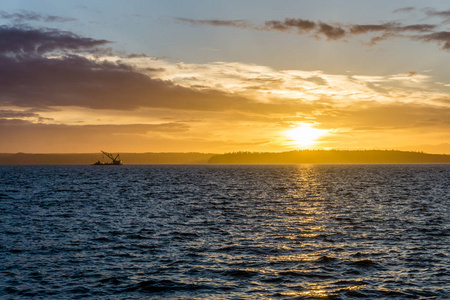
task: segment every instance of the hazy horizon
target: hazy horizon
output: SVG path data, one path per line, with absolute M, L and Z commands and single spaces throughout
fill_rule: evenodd
M 111 153 L 116 154 L 197 154 L 216 155 L 220 155 L 234 153 L 280 153 L 296 151 L 326 151 L 324 152 L 333 151 L 344 151 L 352 152 L 357 151 L 364 152 L 379 151 L 383 151 L 390 152 L 388 151 L 408 152 L 428 154 L 446 155 L 450 155 L 450 153 L 436 153 L 417 150 L 386 149 L 379 149 L 373 148 L 375 149 L 297 149 L 291 150 L 269 151 L 254 151 L 240 150 L 225 152 L 216 152 L 186 151 L 181 151 L 177 152 L 173 151 L 168 151 L 154 152 L 150 151 L 138 152 L 129 152 L 111 151 Z M 100 151 L 94 152 L 27 152 L 19 151 L 17 152 L 0 152 L 0 154 L 5 154 L 12 155 L 16 154 L 45 155 L 69 155 L 71 154 L 76 155 L 89 154 L 102 155 Z
M 274 152 L 233 152 L 220 154 L 192 152 L 184 153 L 164 152 L 158 153 L 154 152 L 136 153 L 113 153 L 110 157 L 118 157 L 121 162 L 126 165 L 155 164 L 387 164 L 397 164 L 450 163 L 450 155 L 442 154 L 430 154 L 422 152 L 418 152 L 391 150 L 361 150 L 357 151 L 347 150 L 292 150 L 294 151 Z M 110 163 L 112 158 L 106 157 L 106 155 L 95 153 L 62 153 L 42 154 L 34 153 L 18 153 L 12 154 L 0 153 L 0 165 L 31 165 L 54 164 L 59 165 L 74 164 L 91 165 L 97 162 Z
M 148 153 L 227 153 L 236 151 L 279 152 L 303 149 L 368 149 L 414 151 L 438 154 L 450 153 L 450 76 L 445 63 L 450 57 L 450 6 L 444 1 L 319 1 L 199 1 L 90 1 L 84 0 L 20 2 L 5 0 L 0 10 L 0 88 L 0 153 L 95 153 L 102 149 L 111 152 Z

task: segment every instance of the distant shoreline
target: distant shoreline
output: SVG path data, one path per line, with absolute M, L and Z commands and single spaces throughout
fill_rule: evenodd
M 431 154 L 420 152 L 389 150 L 301 150 L 297 151 L 275 152 L 237 152 L 221 154 L 202 153 L 120 153 L 120 154 L 125 165 L 140 164 L 296 164 L 300 163 L 323 164 L 411 164 L 438 163 L 450 163 L 450 155 L 446 154 Z M 11 153 L 0 153 L 0 165 L 35 165 L 44 164 L 57 165 L 70 164 L 87 165 L 92 164 L 100 159 L 102 155 L 97 153 L 53 154 Z
M 251 152 L 238 152 L 212 156 L 208 163 L 223 164 L 255 164 L 276 163 L 280 164 L 287 163 L 301 163 L 324 164 L 398 164 L 431 163 L 450 163 L 450 155 L 442 154 L 431 154 L 420 152 L 416 152 L 392 150 L 302 150 L 298 151 L 276 152 L 272 153 L 264 152 L 259 153 Z
M 21 153 L 10 154 L 4 153 L 0 153 L 0 164 L 7 165 L 19 165 L 46 164 L 57 165 L 68 164 L 87 165 L 95 163 L 100 159 L 102 159 L 102 154 L 96 153 L 54 154 L 43 154 Z M 122 159 L 124 164 L 203 164 L 207 164 L 209 159 L 215 154 L 201 153 L 119 153 Z

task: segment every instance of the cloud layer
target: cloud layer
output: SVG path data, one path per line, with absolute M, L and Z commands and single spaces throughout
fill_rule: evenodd
M 81 37 L 70 32 L 53 29 L 36 29 L 25 26 L 0 26 L 0 55 L 3 57 L 16 57 L 21 59 L 22 55 L 25 58 L 33 56 L 39 56 L 53 52 L 65 52 L 69 51 L 74 52 L 99 52 L 104 53 L 104 49 L 98 47 L 102 47 L 112 42 L 105 40 L 97 40 L 90 38 Z
M 400 22 L 395 21 L 377 24 L 342 24 L 338 22 L 333 23 L 327 22 L 309 20 L 300 18 L 286 18 L 283 20 L 266 20 L 263 25 L 257 25 L 245 20 L 220 20 L 216 19 L 206 20 L 198 20 L 183 18 L 177 18 L 178 21 L 194 25 L 222 26 L 263 31 L 277 31 L 302 35 L 306 35 L 313 38 L 317 38 L 324 37 L 330 41 L 351 39 L 357 36 L 379 34 L 376 36 L 369 36 L 370 40 L 369 45 L 373 45 L 383 40 L 402 37 L 427 42 L 434 42 L 440 44 L 442 50 L 450 51 L 450 32 L 438 30 L 442 23 L 434 24 L 423 24 L 421 23 L 405 25 Z M 444 23 L 450 21 L 450 11 L 439 11 L 428 9 L 424 11 L 428 17 L 439 17 L 444 20 Z M 416 9 L 413 7 L 406 7 L 395 10 L 394 13 L 410 13 Z
M 282 132 L 301 123 L 308 123 L 330 131 L 329 139 L 322 141 L 321 147 L 335 147 L 343 143 L 349 147 L 369 147 L 380 142 L 382 136 L 392 145 L 397 145 L 399 132 L 410 137 L 442 140 L 450 137 L 448 87 L 425 72 L 411 71 L 383 76 L 333 75 L 319 71 L 277 70 L 268 67 L 241 63 L 219 62 L 207 64 L 188 64 L 150 57 L 144 54 L 116 55 L 111 48 L 112 41 L 83 37 L 66 31 L 18 26 L 1 26 L 0 34 L 0 138 L 6 142 L 0 152 L 22 145 L 31 148 L 39 144 L 43 153 L 52 144 L 67 152 L 82 142 L 98 149 L 102 143 L 119 148 L 123 144 L 141 151 L 152 151 L 156 148 L 144 150 L 137 147 L 150 147 L 157 142 L 171 150 L 186 151 L 279 150 L 289 146 Z M 447 37 L 446 33 L 433 31 L 435 27 L 389 24 L 341 27 L 343 26 L 299 19 L 288 19 L 279 22 L 271 21 L 263 25 L 264 30 L 294 31 L 298 33 L 325 36 L 328 40 L 341 39 L 350 34 L 414 32 L 423 34 L 416 37 L 428 41 L 439 41 L 445 45 Z M 229 21 L 241 28 L 249 25 L 242 21 Z M 233 26 L 226 23 L 197 23 L 202 25 Z M 368 142 L 365 146 L 355 136 L 364 136 Z
M 80 37 L 72 33 L 55 30 L 34 29 L 18 27 L 0 27 L 0 66 L 2 70 L 0 77 L 0 87 L 2 91 L 0 98 L 0 104 L 8 106 L 37 107 L 60 106 L 77 106 L 95 108 L 126 109 L 134 109 L 140 107 L 160 107 L 196 110 L 218 110 L 239 108 L 251 104 L 250 100 L 213 90 L 205 90 L 200 91 L 179 86 L 171 82 L 152 78 L 134 69 L 131 65 L 88 57 L 82 54 L 104 55 L 109 52 L 100 46 L 108 45 L 110 41 Z
M 0 11 L 0 18 L 11 21 L 15 23 L 24 23 L 32 21 L 37 21 L 49 23 L 62 23 L 69 22 L 77 20 L 69 17 L 64 17 L 52 15 L 44 15 L 29 11 L 21 10 L 20 12 L 14 13 L 9 13 L 5 11 Z

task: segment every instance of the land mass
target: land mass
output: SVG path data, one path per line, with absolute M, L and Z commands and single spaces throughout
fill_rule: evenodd
M 344 164 L 350 164 L 354 163 L 358 164 L 383 163 L 450 163 L 450 155 L 442 154 L 429 154 L 421 152 L 414 152 L 390 150 L 359 150 L 355 151 L 345 150 L 302 150 L 298 151 L 276 152 L 237 152 L 222 154 L 200 153 L 119 153 L 124 164 L 242 164 L 273 164 L 318 163 L 331 164 L 335 163 Z M 6 165 L 55 164 L 92 164 L 102 158 L 101 154 L 95 153 L 73 154 L 56 154 L 4 153 L 0 155 L 0 164 Z
M 0 154 L 0 164 L 83 164 L 92 164 L 103 159 L 102 154 L 96 153 L 66 154 L 40 154 L 17 153 L 13 154 Z M 202 153 L 120 153 L 120 156 L 124 164 L 206 164 L 208 161 L 214 154 Z M 104 161 L 108 161 L 106 157 Z
M 329 164 L 338 163 L 342 164 L 383 163 L 450 163 L 450 155 L 442 154 L 429 154 L 421 152 L 415 152 L 391 150 L 359 150 L 355 151 L 351 150 L 303 150 L 299 151 L 277 152 L 238 152 L 212 156 L 209 160 L 209 163 L 218 164 L 260 164 L 307 163 L 324 163 Z

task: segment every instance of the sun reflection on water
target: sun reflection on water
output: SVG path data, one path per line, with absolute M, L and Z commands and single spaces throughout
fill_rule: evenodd
M 326 288 L 326 286 L 322 284 L 311 283 L 306 285 L 308 287 L 294 287 L 297 289 L 306 289 L 299 291 L 292 291 L 281 293 L 282 296 L 293 297 L 298 297 L 310 299 L 315 299 L 328 298 L 339 293 L 344 291 L 351 292 L 355 292 L 362 289 L 366 288 L 367 284 L 349 286 L 342 288 Z

